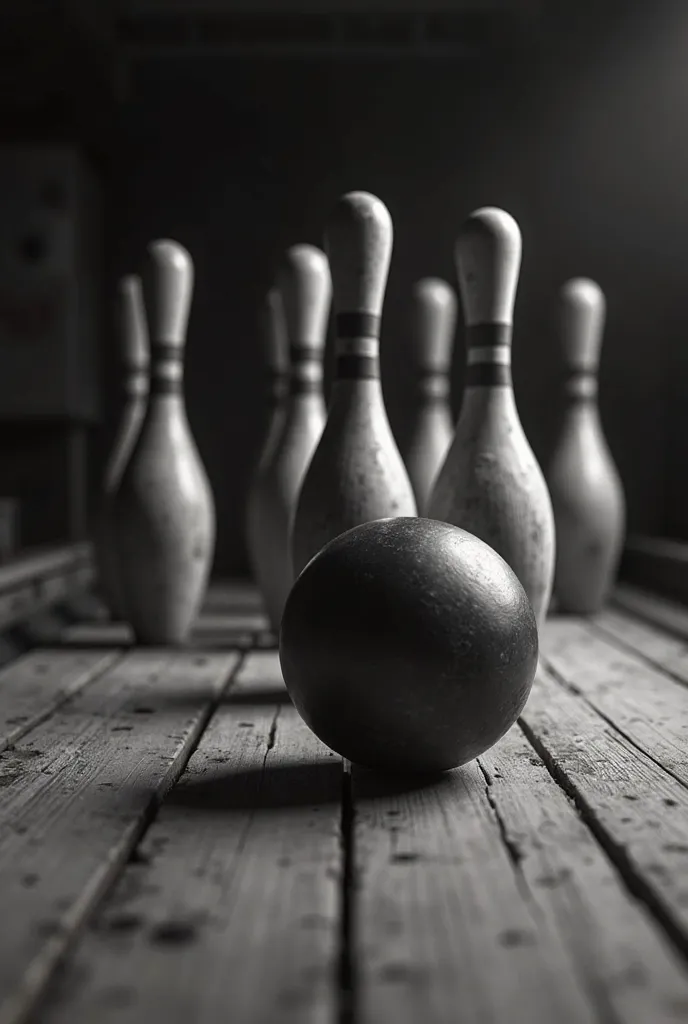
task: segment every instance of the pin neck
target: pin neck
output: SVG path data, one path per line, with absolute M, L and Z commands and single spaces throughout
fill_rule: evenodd
M 158 339 L 151 342 L 150 346 L 151 360 L 162 359 L 182 359 L 184 346 L 181 342 L 162 339 Z
M 291 372 L 289 378 L 289 395 L 295 396 L 321 393 L 323 377 L 322 352 L 321 347 L 315 347 L 311 343 L 298 341 L 291 344 L 290 349 Z
M 427 367 L 421 367 L 416 370 L 415 376 L 417 392 L 426 404 L 444 404 L 450 396 L 450 384 L 447 372 Z
M 123 386 L 124 395 L 128 398 L 132 399 L 143 398 L 148 394 L 149 386 L 149 380 L 147 371 L 139 369 L 130 369 L 125 371 Z
M 322 347 L 306 341 L 297 341 L 290 344 L 289 348 L 290 360 L 292 366 L 302 363 L 314 361 L 318 363 L 322 362 Z
M 586 367 L 568 367 L 564 375 L 564 393 L 571 404 L 595 403 L 598 395 L 598 387 L 597 370 Z
M 466 387 L 512 387 L 511 362 L 511 345 L 513 328 L 511 324 L 500 323 L 470 325 L 466 330 L 467 358 Z
M 163 340 L 157 340 L 151 343 L 150 351 L 151 359 L 150 396 L 181 394 L 183 382 L 183 348 L 180 344 Z
M 268 400 L 270 407 L 275 406 L 280 404 L 288 392 L 289 388 L 289 379 L 287 374 L 281 370 L 271 369 L 267 371 L 267 382 Z

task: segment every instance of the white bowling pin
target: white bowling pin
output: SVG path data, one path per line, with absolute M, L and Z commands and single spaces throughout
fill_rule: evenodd
M 150 394 L 146 414 L 114 502 L 113 522 L 122 598 L 138 644 L 176 645 L 184 643 L 203 599 L 214 553 L 215 519 L 213 496 L 187 420 L 183 390 L 183 358 L 193 284 L 193 263 L 187 251 L 175 241 L 161 240 L 149 244 L 143 284 L 150 336 L 151 368 Z
M 297 244 L 288 249 L 279 268 L 278 281 L 289 345 L 290 381 L 284 422 L 261 480 L 260 489 L 260 512 L 254 524 L 256 542 L 260 547 L 264 570 L 260 583 L 267 612 L 274 632 L 279 630 L 284 604 L 293 583 L 293 574 L 290 546 L 290 528 L 301 484 L 313 453 L 320 439 L 327 416 L 323 392 L 323 363 L 331 301 L 331 281 L 329 263 L 324 253 L 313 245 Z
M 597 399 L 599 359 L 606 313 L 604 294 L 596 283 L 579 277 L 568 281 L 560 291 L 559 327 L 561 351 L 565 372 L 563 415 L 548 467 L 547 478 L 556 522 L 557 546 L 554 593 L 559 611 L 581 614 L 594 613 L 602 606 L 614 582 L 625 534 L 625 500 L 621 482 L 602 430 Z
M 463 403 L 453 442 L 434 486 L 428 506 L 428 517 L 458 525 L 486 542 L 504 558 L 518 576 L 531 601 L 539 626 L 544 622 L 551 595 L 555 553 L 555 534 L 551 503 L 544 477 L 524 433 L 516 408 L 511 377 L 511 349 L 513 312 L 521 259 L 521 233 L 514 219 L 505 211 L 485 207 L 471 214 L 457 238 L 455 257 L 466 328 L 468 362 Z
M 336 312 L 337 360 L 327 422 L 305 477 L 298 500 L 292 534 L 292 552 L 295 575 L 330 540 L 350 528 L 367 521 L 396 516 L 416 516 L 417 509 L 409 478 L 389 425 L 380 382 L 379 363 L 380 322 L 392 250 L 393 232 L 390 214 L 381 200 L 366 192 L 351 192 L 340 198 L 326 231 L 326 246 L 332 274 L 334 303 Z
M 409 430 L 401 450 L 416 498 L 419 514 L 424 514 L 432 486 L 452 441 L 455 426 L 450 403 L 450 383 L 449 376 L 457 309 L 456 295 L 451 286 L 441 279 L 427 277 L 417 282 L 412 290 L 411 331 L 411 350 L 417 394 Z
M 278 287 L 273 287 L 268 292 L 263 306 L 261 320 L 268 388 L 270 420 L 259 458 L 250 483 L 246 506 L 246 536 L 249 559 L 253 577 L 262 595 L 266 609 L 272 607 L 272 582 L 274 578 L 274 525 L 273 521 L 274 499 L 272 486 L 274 453 L 285 423 L 289 383 L 288 372 L 288 347 L 282 300 Z
M 94 546 L 100 590 L 113 618 L 122 620 L 124 614 L 117 575 L 117 563 L 113 547 L 110 525 L 113 501 L 126 465 L 139 432 L 145 412 L 148 393 L 149 346 L 140 278 L 134 274 L 122 278 L 119 284 L 117 298 L 117 312 L 120 355 L 123 372 L 123 388 L 125 399 L 118 429 L 104 473 L 100 509 L 94 537 Z

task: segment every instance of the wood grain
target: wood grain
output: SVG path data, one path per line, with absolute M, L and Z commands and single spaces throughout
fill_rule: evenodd
M 339 931 L 341 762 L 310 733 L 288 701 L 275 652 L 248 654 L 231 694 L 215 714 L 183 776 L 166 801 L 137 854 L 67 964 L 60 982 L 49 994 L 39 1020 L 45 1024 L 165 1021 L 182 1024 L 231 1020 L 233 1024 L 270 1024 L 277 1021 L 323 1024 L 336 1021 L 336 977 Z
M 68 699 L 94 680 L 116 661 L 118 651 L 104 650 L 95 652 L 54 650 L 47 649 L 24 655 L 0 671 L 0 751 L 6 750 L 52 714 Z
M 566 619 L 550 619 L 541 637 L 541 662 L 600 713 L 628 739 L 679 779 L 688 786 L 688 700 L 684 687 L 631 652 L 601 636 L 588 623 Z
M 434 780 L 392 780 L 357 769 L 342 781 L 341 764 L 305 727 L 287 698 L 275 650 L 249 652 L 227 696 L 222 696 L 238 653 L 90 650 L 36 652 L 0 672 L 0 740 L 5 734 L 2 715 L 19 701 L 74 687 L 24 741 L 0 756 L 0 919 L 13 924 L 0 932 L 0 1024 L 210 1024 L 225 1018 L 235 1024 L 445 1024 L 676 1024 L 688 1021 L 688 703 L 680 639 L 613 606 L 592 620 L 550 619 L 543 633 L 541 668 L 520 723 L 478 761 Z M 230 591 L 207 612 L 221 639 L 255 610 L 246 594 L 233 600 Z M 5 683 L 5 676 L 42 655 L 50 658 L 51 683 Z M 80 685 L 73 682 L 83 658 L 110 658 Z
M 592 708 L 586 700 L 560 684 L 544 670 L 539 672 L 521 721 L 524 731 L 554 776 L 575 803 L 585 821 L 616 864 L 632 894 L 647 905 L 685 955 L 688 952 L 688 792 L 684 786 Z M 688 1004 L 682 1008 L 683 1019 L 688 1019 Z
M 501 824 L 491 800 L 491 786 L 477 762 L 445 774 L 439 781 L 415 788 L 385 781 L 372 773 L 353 770 L 356 899 L 354 921 L 357 1004 L 356 1021 L 367 1024 L 393 1021 L 397 1024 L 527 1021 L 531 1024 L 599 1021 L 594 995 L 582 985 L 560 927 L 541 913 L 504 838 Z
M 561 935 L 583 986 L 598 1006 L 601 1019 L 638 1024 L 660 1024 L 688 1019 L 688 979 L 683 961 L 644 906 L 630 897 L 623 881 L 563 791 L 550 775 L 518 727 L 479 760 L 488 779 L 489 796 L 518 867 L 523 886 L 543 920 Z
M 167 653 L 153 650 L 131 653 L 64 704 L 23 742 L 0 755 L 0 919 L 12 925 L 0 931 L 0 1024 L 22 1022 L 62 956 L 75 931 L 112 882 L 133 849 L 158 802 L 183 770 L 190 752 L 240 656 L 236 654 Z
M 688 684 L 688 645 L 685 640 L 652 624 L 613 607 L 604 608 L 595 618 L 594 626 L 601 636 L 608 638 L 612 642 L 645 659 L 680 682 Z

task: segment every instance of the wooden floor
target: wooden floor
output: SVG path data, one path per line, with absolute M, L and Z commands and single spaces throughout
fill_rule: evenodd
M 310 733 L 290 705 L 254 593 L 239 587 L 212 592 L 192 648 L 182 653 L 133 649 L 126 628 L 97 620 L 95 607 L 83 601 L 79 621 L 47 616 L 39 646 L 5 664 L 0 679 L 0 1024 L 220 1024 L 348 1024 L 626 1024 L 688 1022 L 688 611 L 627 589 L 594 621 L 551 619 L 543 636 L 541 670 L 523 717 L 502 742 L 476 762 L 425 785 L 390 781 L 346 766 Z

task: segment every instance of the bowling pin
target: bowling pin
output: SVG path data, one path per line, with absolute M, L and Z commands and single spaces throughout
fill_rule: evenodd
M 215 520 L 213 496 L 187 420 L 183 390 L 183 358 L 194 277 L 192 258 L 182 246 L 171 240 L 160 240 L 149 244 L 143 283 L 145 307 L 148 314 L 151 361 L 150 393 L 146 414 L 114 502 L 113 522 L 122 598 L 138 644 L 177 645 L 185 642 L 204 596 L 214 552 Z
M 417 282 L 412 291 L 411 336 L 411 352 L 414 364 L 417 396 L 409 431 L 401 450 L 416 498 L 419 514 L 423 514 L 437 473 L 446 455 L 454 434 L 454 423 L 450 402 L 450 386 L 449 375 L 456 318 L 456 295 L 451 286 L 441 279 L 427 278 Z
M 380 322 L 392 250 L 393 232 L 390 214 L 382 201 L 367 192 L 351 192 L 340 198 L 326 231 L 326 246 L 332 274 L 334 304 L 336 312 L 337 360 L 327 422 L 306 474 L 297 503 L 292 534 L 292 553 L 295 576 L 330 539 L 359 524 L 382 518 L 417 515 L 416 504 L 409 478 L 389 423 L 382 395 L 379 367 Z
M 614 582 L 625 532 L 625 501 L 622 485 L 602 429 L 597 398 L 598 384 L 597 377 L 606 310 L 605 295 L 596 283 L 579 277 L 568 281 L 561 290 L 559 298 L 559 327 L 561 351 L 565 372 L 563 414 L 548 467 L 547 477 L 555 518 L 557 541 L 554 593 L 559 611 L 581 614 L 594 613 L 602 606 Z
M 266 610 L 272 606 L 271 587 L 273 577 L 274 557 L 272 550 L 273 529 L 272 518 L 274 500 L 271 490 L 273 455 L 285 423 L 288 388 L 288 351 L 282 299 L 278 287 L 272 287 L 267 294 L 262 312 L 261 321 L 268 386 L 270 420 L 258 462 L 249 487 L 246 509 L 246 537 L 248 553 L 253 577 L 262 595 Z
M 117 576 L 117 565 L 112 542 L 110 523 L 113 501 L 125 467 L 139 432 L 145 412 L 148 393 L 149 344 L 139 276 L 129 275 L 122 278 L 119 284 L 117 298 L 117 312 L 120 355 L 123 366 L 123 388 L 125 400 L 118 429 L 104 473 L 99 519 L 96 525 L 94 547 L 100 590 L 113 618 L 121 620 L 124 614 Z
M 520 268 L 522 243 L 519 227 L 509 214 L 496 208 L 481 208 L 466 220 L 457 240 L 455 253 L 459 285 L 466 326 L 467 366 L 464 397 L 454 439 L 432 490 L 427 516 L 462 527 L 486 542 L 504 558 L 519 578 L 530 599 L 539 625 L 544 622 L 552 590 L 555 552 L 555 534 L 551 503 L 544 477 L 524 433 L 516 408 L 511 377 L 511 347 L 514 304 Z
M 327 416 L 323 390 L 323 363 L 331 301 L 331 281 L 329 263 L 323 251 L 311 245 L 297 244 L 288 249 L 279 268 L 278 279 L 289 346 L 290 380 L 284 423 L 260 482 L 260 498 L 254 509 L 258 513 L 253 524 L 256 546 L 260 548 L 264 569 L 260 584 L 272 630 L 279 631 L 284 604 L 294 581 L 290 547 L 290 528 L 300 487 L 312 455 L 320 439 Z

